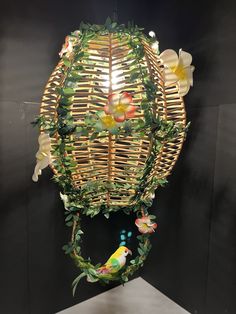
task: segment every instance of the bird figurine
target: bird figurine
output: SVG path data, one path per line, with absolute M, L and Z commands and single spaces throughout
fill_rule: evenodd
M 120 246 L 110 257 L 105 264 L 97 269 L 97 273 L 99 276 L 100 277 L 109 277 L 112 275 L 116 274 L 126 263 L 126 258 L 128 254 L 132 255 L 132 252 L 128 248 L 124 246 Z

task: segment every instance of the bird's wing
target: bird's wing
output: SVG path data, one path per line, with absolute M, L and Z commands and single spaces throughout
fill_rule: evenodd
M 118 259 L 111 257 L 106 263 L 105 265 L 110 268 L 111 268 L 112 272 L 114 272 L 118 271 L 121 267 L 121 266 Z
M 111 257 L 112 258 L 109 258 L 107 262 L 97 270 L 99 272 L 97 273 L 103 274 L 114 273 L 120 270 L 121 266 L 119 262 L 120 261 L 116 259 Z

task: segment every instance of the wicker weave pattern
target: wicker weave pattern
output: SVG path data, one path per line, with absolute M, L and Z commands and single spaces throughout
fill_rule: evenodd
M 129 202 L 130 197 L 134 194 L 135 188 L 138 184 L 138 172 L 143 169 L 152 144 L 147 137 L 142 138 L 126 137 L 121 134 L 119 138 L 107 132 L 106 136 L 100 137 L 94 140 L 89 140 L 89 137 L 82 136 L 73 143 L 74 149 L 71 153 L 77 165 L 72 174 L 74 184 L 77 188 L 90 181 L 114 182 L 124 184 L 128 183 L 132 185 L 132 189 L 120 188 L 118 192 L 117 189 L 109 189 L 105 194 L 94 193 L 93 198 L 93 204 L 100 205 L 105 202 L 109 205 L 116 206 L 126 206 Z M 83 66 L 83 70 L 79 72 L 82 77 L 78 83 L 71 110 L 76 126 L 83 126 L 86 113 L 93 113 L 104 108 L 109 94 L 125 91 L 132 94 L 134 104 L 137 108 L 135 119 L 143 117 L 143 112 L 140 107 L 141 102 L 145 95 L 144 87 L 140 78 L 131 83 L 129 81 L 133 60 L 128 55 L 130 49 L 125 39 L 121 40 L 114 34 L 109 34 L 90 40 L 87 50 L 88 56 L 82 62 L 75 64 Z M 183 100 L 179 96 L 176 85 L 165 88 L 160 61 L 149 45 L 144 42 L 145 56 L 142 61 L 152 79 L 157 86 L 156 105 L 153 109 L 162 118 L 185 124 L 185 112 Z M 165 177 L 169 175 L 179 155 L 185 134 L 181 134 L 178 138 L 171 142 L 165 143 L 156 160 L 151 176 Z M 55 117 L 58 98 L 56 87 L 63 86 L 65 78 L 61 73 L 60 69 L 66 66 L 60 61 L 52 74 L 46 86 L 41 105 L 41 113 L 46 117 Z

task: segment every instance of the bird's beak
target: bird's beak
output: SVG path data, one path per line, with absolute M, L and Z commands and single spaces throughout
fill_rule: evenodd
M 132 251 L 130 250 L 128 250 L 128 254 L 132 255 Z

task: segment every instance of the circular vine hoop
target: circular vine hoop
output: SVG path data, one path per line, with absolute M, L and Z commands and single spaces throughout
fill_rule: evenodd
M 166 178 L 170 173 L 179 155 L 185 137 L 186 127 L 186 118 L 183 100 L 179 95 L 177 85 L 173 84 L 167 87 L 164 85 L 163 66 L 157 53 L 151 46 L 153 39 L 148 38 L 137 26 L 129 25 L 127 27 L 108 20 L 104 26 L 82 24 L 79 30 L 66 37 L 66 42 L 60 54 L 62 58 L 51 75 L 44 91 L 39 118 L 35 122 L 42 131 L 50 134 L 52 145 L 52 162 L 51 167 L 54 173 L 54 179 L 60 186 L 66 211 L 66 224 L 72 228 L 72 239 L 63 249 L 74 258 L 82 273 L 74 282 L 75 288 L 81 277 L 86 276 L 89 281 L 108 281 L 97 274 L 95 266 L 81 256 L 79 243 L 82 232 L 80 228 L 81 215 L 94 216 L 102 212 L 108 219 L 111 212 L 121 210 L 127 214 L 134 212 L 151 221 L 156 217 L 148 215 L 147 209 L 152 205 L 153 196 L 157 187 L 162 186 L 167 182 Z M 110 128 L 104 121 L 104 109 L 111 95 L 124 95 L 131 98 L 136 110 L 135 116 Z M 151 247 L 148 233 L 139 235 L 139 255 L 130 264 L 115 275 L 111 276 L 110 280 L 127 281 L 129 276 L 142 265 Z M 113 116 L 110 121 L 114 122 Z
M 72 258 L 74 259 L 77 266 L 81 269 L 82 273 L 73 281 L 74 291 L 80 279 L 86 276 L 87 277 L 87 281 L 92 282 L 101 281 L 99 282 L 107 283 L 110 281 L 119 281 L 123 283 L 127 282 L 130 276 L 141 267 L 142 267 L 146 259 L 151 248 L 150 238 L 150 234 L 142 234 L 137 237 L 139 243 L 138 248 L 139 255 L 138 255 L 130 261 L 129 265 L 124 267 L 119 271 L 115 273 L 107 274 L 102 274 L 97 271 L 102 264 L 93 265 L 90 260 L 84 259 L 80 253 L 80 249 L 79 242 L 80 242 L 82 233 L 80 225 L 80 219 L 76 220 L 78 221 L 74 221 L 72 229 L 71 242 L 72 247 L 74 247 L 71 253 Z

